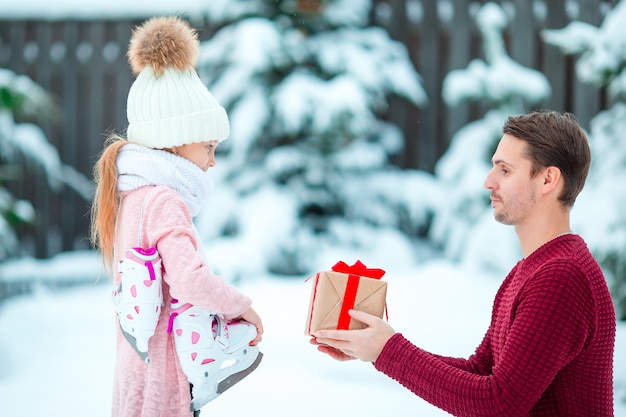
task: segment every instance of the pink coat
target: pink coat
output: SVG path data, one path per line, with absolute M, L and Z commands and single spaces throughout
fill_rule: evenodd
M 138 231 L 141 208 L 145 198 L 141 244 L 144 248 L 156 247 L 162 259 L 164 307 L 154 336 L 150 339 L 149 348 L 150 364 L 144 363 L 123 336 L 118 326 L 116 349 L 116 359 L 113 392 L 112 417 L 190 417 L 190 389 L 188 381 L 180 367 L 176 354 L 173 339 L 167 330 L 171 299 L 175 298 L 210 310 L 222 312 L 226 318 L 236 318 L 251 307 L 251 300 L 214 273 L 202 259 L 202 251 L 189 210 L 180 195 L 174 190 L 161 186 L 148 186 L 123 194 L 116 230 L 114 269 L 127 248 L 136 247 L 138 242 Z M 114 278 L 115 285 L 119 284 L 121 278 L 116 271 Z

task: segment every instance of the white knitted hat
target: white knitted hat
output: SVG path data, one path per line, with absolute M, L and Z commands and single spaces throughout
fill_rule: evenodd
M 127 115 L 129 124 L 127 132 L 128 140 L 150 148 L 159 149 L 212 140 L 222 141 L 228 137 L 230 129 L 226 112 L 204 85 L 196 73 L 195 66 L 199 48 L 197 33 L 184 21 L 177 17 L 157 17 L 149 20 L 133 31 L 128 54 L 131 67 L 137 77 L 130 89 L 127 102 Z

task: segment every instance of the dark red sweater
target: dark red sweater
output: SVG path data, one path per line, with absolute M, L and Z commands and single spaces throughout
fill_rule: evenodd
M 375 363 L 375 367 L 432 404 L 456 416 L 504 417 L 531 416 L 605 417 L 613 415 L 613 355 L 616 323 L 615 312 L 603 274 L 581 237 L 572 234 L 559 237 L 545 244 L 515 266 L 503 282 L 495 298 L 490 326 L 483 340 L 469 360 L 435 355 L 418 348 L 398 333 L 389 340 Z

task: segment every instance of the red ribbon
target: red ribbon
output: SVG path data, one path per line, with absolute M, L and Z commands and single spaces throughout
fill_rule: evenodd
M 337 326 L 337 330 L 347 330 L 350 324 L 351 318 L 347 312 L 354 307 L 360 279 L 361 276 L 376 279 L 380 279 L 385 273 L 383 269 L 367 268 L 359 259 L 352 266 L 348 266 L 345 262 L 340 261 L 333 266 L 332 270 L 336 272 L 348 274 L 348 279 Z
M 385 270 L 373 268 L 368 268 L 358 259 L 352 266 L 348 266 L 345 262 L 341 261 L 337 262 L 331 269 L 335 272 L 358 275 L 367 277 L 375 279 L 380 279 L 385 274 Z

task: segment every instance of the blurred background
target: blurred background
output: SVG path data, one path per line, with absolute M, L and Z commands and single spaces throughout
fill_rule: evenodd
M 150 16 L 175 13 L 189 19 L 203 40 L 197 69 L 209 88 L 229 111 L 233 139 L 224 143 L 215 177 L 219 207 L 198 218 L 198 227 L 215 255 L 215 269 L 234 279 L 247 273 L 265 271 L 286 275 L 309 273 L 326 264 L 315 255 L 325 247 L 375 250 L 370 243 L 386 239 L 403 243 L 410 264 L 415 245 L 431 247 L 452 259 L 481 257 L 471 250 L 481 238 L 481 219 L 489 209 L 489 199 L 481 184 L 506 115 L 542 108 L 573 112 L 589 134 L 594 156 L 592 171 L 574 217 L 574 228 L 586 238 L 611 283 L 622 320 L 625 316 L 626 221 L 624 217 L 626 149 L 622 136 L 626 96 L 624 2 L 605 0 L 500 1 L 450 0 L 232 0 L 163 2 L 86 2 L 63 0 L 51 8 L 36 0 L 0 4 L 0 262 L 26 256 L 44 260 L 65 251 L 88 250 L 89 209 L 93 190 L 91 171 L 109 132 L 124 133 L 126 126 L 126 98 L 132 79 L 125 55 L 132 28 Z M 499 257 L 496 247 L 482 263 L 506 271 L 518 254 L 505 243 Z M 235 248 L 249 252 L 247 265 L 232 265 L 219 254 Z M 0 281 L 0 299 L 27 289 L 28 283 Z M 394 253 L 395 262 L 404 263 L 401 253 Z

